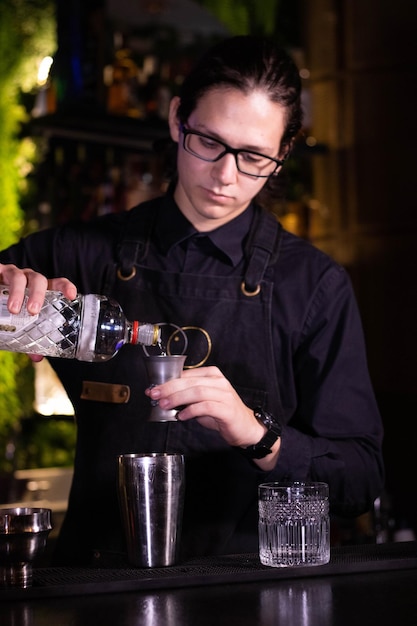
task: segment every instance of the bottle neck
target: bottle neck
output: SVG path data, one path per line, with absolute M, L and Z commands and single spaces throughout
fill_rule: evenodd
M 131 324 L 130 337 L 129 336 L 130 342 L 131 344 L 136 345 L 137 345 L 139 336 L 139 322 L 134 320 Z
M 147 323 L 141 323 L 137 320 L 132 322 L 128 322 L 128 343 L 135 345 L 141 344 L 142 345 L 157 345 L 160 340 L 160 329 L 158 325 Z

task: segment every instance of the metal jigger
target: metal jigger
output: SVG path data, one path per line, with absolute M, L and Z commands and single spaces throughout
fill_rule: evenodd
M 15 507 L 17 508 L 0 509 L 0 587 L 15 587 L 26 588 L 32 586 L 32 564 L 44 551 L 49 533 L 51 529 L 51 509 L 39 508 Z
M 154 386 L 168 381 L 180 377 L 186 357 L 185 355 L 151 355 L 144 357 L 150 385 Z M 157 400 L 151 400 L 151 412 L 149 417 L 149 421 L 153 422 L 176 421 L 177 408 L 167 410 L 160 407 Z

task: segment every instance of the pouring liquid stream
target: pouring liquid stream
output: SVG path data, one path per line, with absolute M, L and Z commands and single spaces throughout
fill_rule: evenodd
M 167 356 L 167 350 L 165 344 L 161 341 L 163 340 L 159 340 L 157 343 L 157 345 L 160 351 L 160 355 L 163 356 Z

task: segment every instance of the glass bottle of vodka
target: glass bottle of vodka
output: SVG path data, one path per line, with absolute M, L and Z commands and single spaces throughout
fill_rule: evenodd
M 7 308 L 8 290 L 6 286 L 0 285 L 0 349 L 10 351 L 64 358 L 74 358 L 81 361 L 96 362 L 106 361 L 112 358 L 124 344 L 157 345 L 160 340 L 160 330 L 158 325 L 127 320 L 119 304 L 114 300 L 106 296 L 93 294 L 79 295 L 73 300 L 66 299 L 61 292 L 47 291 L 43 306 L 38 315 L 30 315 L 27 310 L 27 293 L 19 315 L 12 315 Z

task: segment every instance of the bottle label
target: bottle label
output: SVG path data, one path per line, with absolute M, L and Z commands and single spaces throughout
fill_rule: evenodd
M 81 322 L 80 332 L 77 350 L 76 358 L 86 361 L 93 361 L 94 359 L 100 308 L 100 301 L 95 294 L 88 294 L 83 297 L 83 302 Z
M 25 296 L 21 310 L 19 314 L 12 314 L 8 311 L 7 304 L 9 294 L 9 290 L 3 286 L 0 291 L 0 332 L 10 334 L 18 332 L 31 324 L 37 320 L 39 316 L 29 314 L 27 310 L 27 303 L 28 297 Z

